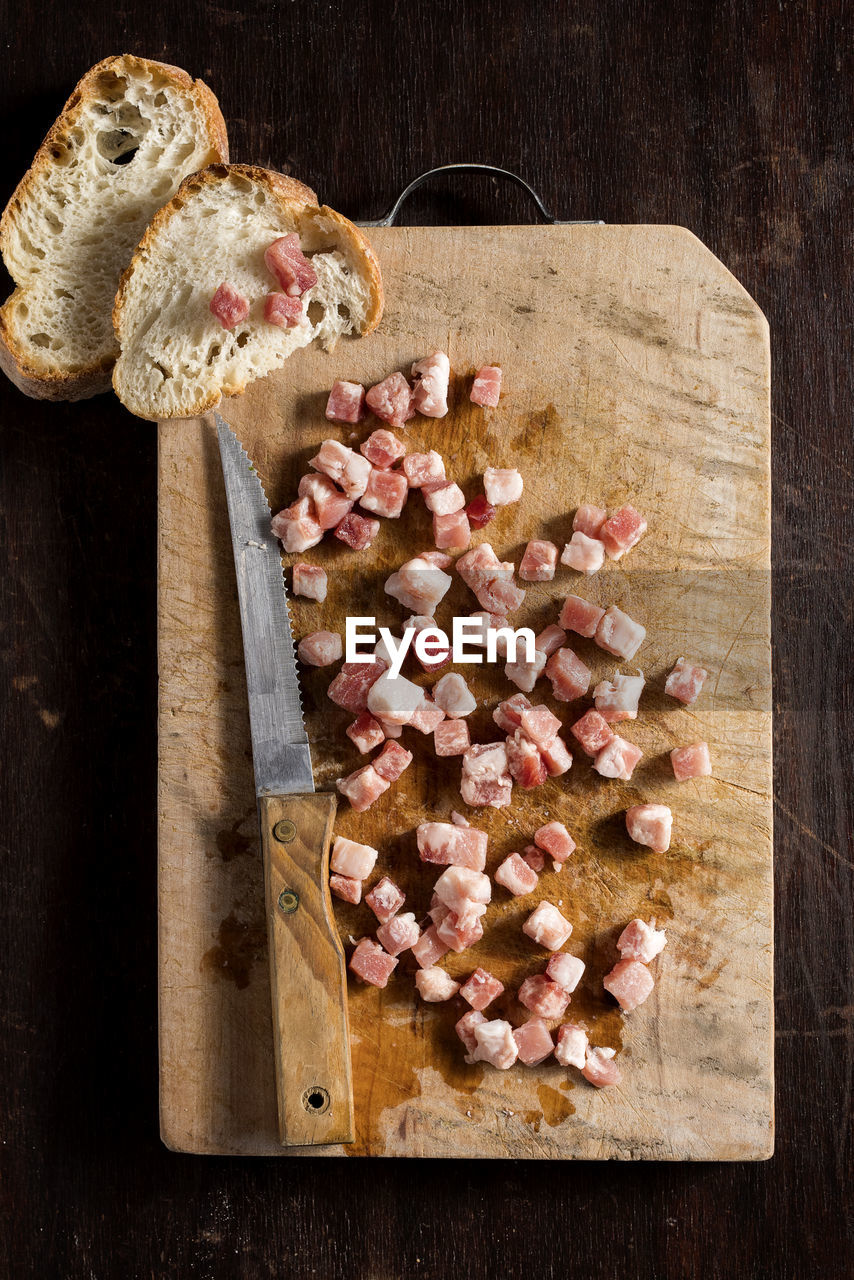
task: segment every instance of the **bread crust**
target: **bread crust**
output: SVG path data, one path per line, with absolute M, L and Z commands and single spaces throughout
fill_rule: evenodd
M 203 113 L 211 147 L 225 164 L 229 156 L 226 126 L 216 96 L 202 80 L 194 80 L 181 68 L 128 54 L 107 57 L 89 69 L 76 85 L 37 151 L 32 164 L 17 185 L 0 217 L 0 253 L 5 254 L 11 227 L 37 178 L 55 164 L 54 148 L 64 144 L 65 137 L 77 122 L 100 77 L 109 72 L 116 74 L 142 72 L 161 75 L 178 88 L 193 91 Z M 56 401 L 85 399 L 110 389 L 113 359 L 101 360 L 73 372 L 60 371 L 24 352 L 18 346 L 7 322 L 17 304 L 26 297 L 26 289 L 18 286 L 0 308 L 0 368 L 21 391 L 33 398 Z

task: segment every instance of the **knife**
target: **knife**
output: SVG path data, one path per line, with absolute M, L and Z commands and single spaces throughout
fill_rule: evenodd
M 284 1147 L 354 1142 L 354 1127 L 345 956 L 334 921 L 329 885 L 329 851 L 336 808 L 335 794 L 315 793 L 310 748 L 304 722 L 280 551 L 270 529 L 271 510 L 255 468 L 227 423 L 215 412 L 232 539 L 244 649 L 254 769 L 263 856 L 269 946 L 279 1138 Z

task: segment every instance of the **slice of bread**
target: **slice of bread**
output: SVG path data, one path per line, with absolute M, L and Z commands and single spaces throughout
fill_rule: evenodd
M 249 382 L 279 367 L 288 356 L 317 338 L 328 351 L 342 334 L 366 334 L 378 325 L 384 303 L 379 265 L 365 237 L 351 222 L 327 207 L 319 207 L 314 193 L 300 183 L 275 172 L 252 166 L 217 164 L 186 180 L 170 203 L 156 214 L 124 275 L 115 301 L 114 324 L 122 352 L 112 375 L 114 387 L 123 404 L 140 417 L 156 420 L 197 416 L 216 407 L 223 396 L 240 395 Z M 265 296 L 281 289 L 265 263 L 264 252 L 275 239 L 295 231 L 317 275 L 317 283 L 302 295 L 303 317 L 293 328 L 282 328 L 263 320 Z M 248 317 L 227 331 L 210 312 L 211 298 L 225 281 L 251 304 Z
M 174 195 L 184 177 L 209 164 L 228 159 L 227 132 L 217 101 L 205 84 L 173 66 L 125 55 L 102 60 L 81 79 L 0 218 L 0 252 L 17 287 L 0 311 L 0 366 L 21 390 L 34 397 L 55 400 L 78 400 L 109 389 L 112 367 L 119 351 L 110 317 L 118 281 L 153 214 Z

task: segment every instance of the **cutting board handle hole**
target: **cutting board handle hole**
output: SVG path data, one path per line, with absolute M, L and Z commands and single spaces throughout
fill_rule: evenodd
M 325 1113 L 328 1109 L 330 1105 L 330 1096 L 327 1090 L 321 1086 L 312 1086 L 304 1092 L 302 1101 L 306 1111 L 312 1114 L 319 1115 Z

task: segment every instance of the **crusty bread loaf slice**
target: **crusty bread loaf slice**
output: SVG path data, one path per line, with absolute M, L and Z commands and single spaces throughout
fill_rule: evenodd
M 21 390 L 34 397 L 58 400 L 84 398 L 109 389 L 112 366 L 119 352 L 110 316 L 119 279 L 152 215 L 173 196 L 184 177 L 209 164 L 228 159 L 227 131 L 216 99 L 206 85 L 172 66 L 127 55 L 102 60 L 81 79 L 0 218 L 0 252 L 17 287 L 0 311 L 0 365 Z
M 314 193 L 300 183 L 275 172 L 252 166 L 216 164 L 186 180 L 170 203 L 156 214 L 121 281 L 114 309 L 114 323 L 122 351 L 113 373 L 113 386 L 124 405 L 139 416 L 153 420 L 196 416 L 216 407 L 222 397 L 240 394 L 249 382 L 279 367 L 290 354 L 317 339 L 329 350 L 342 334 L 366 334 L 378 325 L 384 303 L 379 265 L 365 237 L 351 222 L 327 207 L 319 207 Z M 282 328 L 263 320 L 265 296 L 281 289 L 264 262 L 265 251 L 276 238 L 295 232 L 317 275 L 317 283 L 302 295 L 303 315 L 296 327 Z M 250 302 L 249 316 L 232 330 L 225 330 L 209 309 L 213 294 L 226 281 Z

